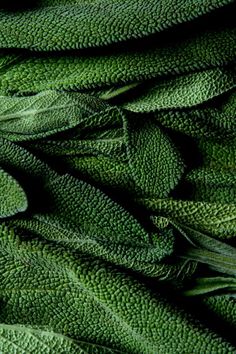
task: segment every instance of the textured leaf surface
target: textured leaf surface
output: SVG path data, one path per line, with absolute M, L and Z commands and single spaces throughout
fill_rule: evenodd
M 8 324 L 16 323 L 34 326 L 44 330 L 52 330 L 75 339 L 91 341 L 96 344 L 106 345 L 118 350 L 135 353 L 154 353 L 162 348 L 163 352 L 170 353 L 174 350 L 179 352 L 190 351 L 194 352 L 197 344 L 204 351 L 216 351 L 229 352 L 235 350 L 231 345 L 199 324 L 199 323 L 179 309 L 166 302 L 161 296 L 153 294 L 133 278 L 97 260 L 81 257 L 77 259 L 58 248 L 35 241 L 21 240 L 8 230 L 2 229 L 0 256 L 1 288 L 0 295 L 2 302 L 2 307 L 0 315 L 1 320 Z
M 86 54 L 74 55 L 72 53 L 52 54 L 29 54 L 22 57 L 18 63 L 13 63 L 8 69 L 2 70 L 0 85 L 0 91 L 3 93 L 11 93 L 20 92 L 25 94 L 30 93 L 36 93 L 44 90 L 53 89 L 82 89 L 97 88 L 114 84 L 123 84 L 155 77 L 160 75 L 182 73 L 211 67 L 229 63 L 235 58 L 236 48 L 236 29 L 229 24 L 227 28 L 223 27 L 197 33 L 190 35 L 181 33 L 181 39 L 177 40 L 171 39 L 165 41 L 157 46 L 155 42 L 143 44 L 133 49 L 112 49 L 100 52 L 99 55 Z
M 201 202 L 187 201 L 168 199 L 141 199 L 140 202 L 148 208 L 164 216 L 179 222 L 190 226 L 198 230 L 208 232 L 217 237 L 226 238 L 234 237 L 236 233 L 236 204 L 213 203 Z
M 112 239 L 107 239 L 105 242 L 96 238 L 93 225 L 90 225 L 90 233 L 86 234 L 80 230 L 76 232 L 71 230 L 61 222 L 57 222 L 46 215 L 41 215 L 33 215 L 29 218 L 20 218 L 8 222 L 9 225 L 21 233 L 37 236 L 44 239 L 52 241 L 79 255 L 82 253 L 95 256 L 112 263 L 161 280 L 182 279 L 189 277 L 196 271 L 196 263 L 180 259 L 176 259 L 169 262 L 166 258 L 161 261 L 156 261 L 173 253 L 174 240 L 172 232 L 165 232 L 158 230 L 158 233 L 150 235 L 150 241 L 143 247 L 115 243 Z
M 235 0 L 198 0 L 197 4 L 190 0 L 151 0 L 146 3 L 141 0 L 23 0 L 19 3 L 3 0 L 0 9 L 0 221 L 0 353 L 37 353 L 160 354 L 187 353 L 236 353 L 234 331 L 236 275 L 236 202 L 236 123 L 235 65 L 236 51 Z
M 0 138 L 0 163 L 2 167 L 15 172 L 13 173 L 20 176 L 21 180 L 27 179 L 31 179 L 31 181 L 34 179 L 41 183 L 45 183 L 48 179 L 57 177 L 57 175 L 46 163 L 37 158 L 27 150 L 24 148 L 5 139 Z
M 0 218 L 12 216 L 13 215 L 26 210 L 28 205 L 27 198 L 24 191 L 17 181 L 10 175 L 1 168 L 0 169 Z
M 46 182 L 57 177 L 57 173 L 52 169 L 44 162 L 37 158 L 32 154 L 25 149 L 20 146 L 5 139 L 0 138 L 0 165 L 10 173 L 19 182 L 27 196 L 28 203 L 29 205 L 29 209 L 34 208 L 39 209 L 42 207 L 44 210 L 44 197 L 45 193 L 44 186 Z
M 236 172 L 233 170 L 222 169 L 204 168 L 205 167 L 193 170 L 186 176 L 186 182 L 191 185 L 192 189 L 191 197 L 195 200 L 202 201 L 212 202 L 235 203 L 236 197 Z
M 84 121 L 88 115 L 93 114 L 98 110 L 106 107 L 99 101 L 86 95 L 75 93 L 70 93 L 51 91 L 45 91 L 36 95 L 27 97 L 12 97 L 0 96 L 0 135 L 14 141 L 30 140 L 48 136 L 71 128 Z
M 13 354 L 17 353 L 21 354 L 30 353 L 42 353 L 49 354 L 53 352 L 60 354 L 65 353 L 69 351 L 72 354 L 81 354 L 87 352 L 82 349 L 86 347 L 86 343 L 82 343 L 81 347 L 79 343 L 72 340 L 67 337 L 51 332 L 37 330 L 27 327 L 16 325 L 12 325 L 0 324 L 0 349 L 2 353 L 6 353 Z M 88 343 L 87 347 L 91 349 L 99 350 L 99 348 Z M 102 350 L 102 346 L 100 349 Z
M 232 2 L 232 0 L 226 0 L 222 1 L 214 0 L 200 0 L 196 6 L 192 6 L 191 2 L 187 0 L 181 0 L 169 1 L 163 0 L 159 1 L 151 0 L 145 4 L 139 0 L 134 0 L 130 1 L 126 0 L 121 1 L 101 0 L 89 1 L 76 0 L 68 2 L 60 1 L 39 2 L 39 6 L 28 11 L 12 12 L 0 11 L 0 23 L 1 29 L 0 42 L 2 48 L 24 48 L 36 50 L 56 50 L 82 48 L 100 46 L 133 38 L 138 38 L 161 31 L 174 25 L 191 20 L 195 18 Z M 20 37 L 15 35 L 16 31 L 21 33 Z
M 50 141 L 42 142 L 36 142 L 33 147 L 51 156 L 61 156 L 68 163 L 70 167 L 79 172 L 86 178 L 120 190 L 123 188 L 131 193 L 141 196 L 152 196 L 165 197 L 175 187 L 183 173 L 184 167 L 181 157 L 177 150 L 168 137 L 158 126 L 155 121 L 147 118 L 145 122 L 136 122 L 136 116 L 129 116 L 125 112 L 117 108 L 114 120 L 122 126 L 109 128 L 109 120 L 107 127 L 99 132 L 99 125 L 102 121 L 98 120 L 97 128 L 89 132 L 89 126 L 86 133 L 81 133 L 81 139 Z M 102 117 L 105 113 L 101 112 Z
M 221 68 L 221 67 L 174 77 L 170 79 L 159 79 L 143 88 L 144 93 L 133 100 L 130 100 L 123 105 L 125 108 L 136 112 L 147 112 L 164 109 L 173 109 L 191 107 L 207 101 L 235 87 L 236 83 L 236 73 L 235 68 Z
M 230 170 L 235 172 L 236 164 L 236 137 L 231 137 L 233 138 L 219 140 L 219 139 L 212 140 L 200 139 L 197 141 L 197 145 L 200 151 L 203 166 L 206 166 L 212 168 L 216 168 L 220 169 L 221 168 Z
M 127 123 L 127 149 L 131 174 L 134 179 L 136 184 L 140 186 L 142 190 L 146 195 L 162 198 L 167 196 L 172 189 L 176 186 L 183 172 L 184 166 L 180 156 L 166 134 L 162 132 L 155 122 L 148 120 L 139 125 L 131 121 Z
M 228 296 L 223 296 L 218 295 L 218 296 L 203 297 L 202 301 L 207 308 L 207 309 L 212 311 L 212 313 L 216 314 L 219 320 L 226 324 L 230 327 L 234 329 L 235 329 L 236 325 L 236 303 L 235 298 Z
M 68 230 L 68 241 L 76 242 L 76 238 L 81 239 L 81 244 L 77 247 L 83 247 L 96 255 L 96 249 L 107 258 L 106 254 L 113 255 L 118 258 L 122 258 L 126 261 L 135 261 L 150 262 L 152 263 L 164 257 L 166 251 L 162 244 L 159 245 L 159 237 L 154 235 L 151 237 L 131 214 L 99 190 L 88 184 L 68 176 L 63 176 L 52 182 L 47 185 L 47 189 L 50 197 L 50 211 L 45 219 L 44 215 L 38 216 L 38 219 L 49 224 L 51 223 L 60 228 Z
M 208 102 L 208 105 L 202 105 L 196 108 L 177 110 L 159 111 L 155 113 L 156 119 L 164 126 L 194 137 L 225 138 L 228 136 L 235 136 L 236 128 L 235 122 L 236 100 L 235 89 L 234 91 L 222 97 L 219 97 L 219 100 Z

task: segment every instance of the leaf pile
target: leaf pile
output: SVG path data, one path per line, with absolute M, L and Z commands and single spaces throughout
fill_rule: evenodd
M 0 16 L 0 317 L 0 352 L 4 354 L 23 353 L 128 353 L 132 354 L 219 353 L 235 353 L 236 305 L 236 91 L 236 48 L 235 1 L 231 0 L 149 0 L 39 0 L 33 3 L 25 0 L 16 5 L 11 1 L 1 1 Z

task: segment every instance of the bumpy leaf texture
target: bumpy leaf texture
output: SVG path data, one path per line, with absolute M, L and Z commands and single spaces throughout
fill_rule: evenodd
M 236 352 L 235 332 L 236 254 L 235 240 L 236 232 L 236 75 L 235 67 L 236 49 L 235 0 L 200 0 L 195 3 L 189 0 L 122 0 L 38 0 L 34 2 L 23 0 L 17 4 L 12 1 L 2 1 L 0 5 L 0 306 L 0 353 L 116 353 L 139 354 L 212 353 L 227 354 Z
M 158 111 L 154 113 L 156 119 L 164 126 L 193 137 L 203 137 L 220 139 L 221 138 L 234 137 L 236 131 L 235 122 L 236 100 L 235 90 L 233 90 L 228 93 L 218 98 L 220 99 L 209 101 L 208 105 L 204 104 L 192 108 L 180 110 L 174 110 Z M 227 140 L 224 144 L 228 144 Z
M 236 204 L 199 202 L 191 201 L 186 201 L 170 199 L 141 199 L 138 201 L 149 209 L 166 217 L 178 222 L 209 233 L 217 237 L 225 238 L 235 237 L 236 219 Z
M 31 11 L 10 12 L 4 11 L 0 11 L 0 18 L 1 34 L 0 38 L 1 48 L 25 48 L 33 50 L 44 50 L 49 51 L 84 48 L 102 46 L 130 39 L 143 37 L 166 29 L 173 26 L 196 18 L 232 2 L 232 0 L 226 0 L 222 1 L 216 0 L 200 0 L 198 4 L 193 6 L 192 2 L 188 0 L 183 0 L 169 1 L 163 0 L 159 1 L 151 0 L 146 3 L 139 0 L 125 0 L 121 1 L 107 0 L 83 1 L 79 0 L 61 1 L 45 1 L 41 0 Z M 15 36 L 16 31 L 21 33 L 21 37 Z
M 17 181 L 10 175 L 1 168 L 0 169 L 0 218 L 11 216 L 19 212 L 24 212 L 27 208 L 27 198 L 24 191 Z
M 176 109 L 192 107 L 201 104 L 230 90 L 236 86 L 236 71 L 234 67 L 220 67 L 218 68 L 210 69 L 193 73 L 177 76 L 173 78 L 155 80 L 155 82 L 147 84 L 143 89 L 144 93 L 132 101 L 131 99 L 126 103 L 124 103 L 124 107 L 135 112 L 148 112 L 165 109 Z M 140 86 L 136 89 L 139 90 Z
M 47 136 L 72 128 L 85 120 L 89 114 L 93 115 L 96 111 L 105 107 L 100 101 L 93 99 L 86 95 L 73 93 L 65 93 L 53 91 L 45 91 L 36 95 L 25 97 L 13 97 L 0 96 L 0 135 L 10 140 L 17 141 L 36 139 Z
M 159 295 L 154 296 L 141 284 L 131 277 L 120 272 L 99 260 L 83 257 L 76 259 L 61 249 L 46 245 L 37 240 L 28 241 L 17 237 L 10 230 L 2 228 L 0 259 L 1 273 L 5 275 L 1 280 L 1 289 L 2 309 L 0 317 L 6 324 L 19 323 L 29 324 L 45 331 L 49 328 L 75 339 L 97 343 L 120 351 L 136 353 L 155 353 L 162 347 L 163 352 L 184 351 L 194 351 L 196 346 L 200 346 L 201 350 L 220 351 L 233 351 L 234 349 L 231 345 L 205 328 L 174 306 L 169 304 Z M 34 306 L 28 306 L 30 302 Z
M 236 48 L 236 32 L 230 20 L 226 15 L 227 24 L 219 28 L 199 29 L 198 33 L 179 33 L 179 39 L 176 33 L 160 41 L 150 38 L 145 42 L 138 45 L 133 44 L 127 48 L 108 48 L 98 52 L 84 52 L 79 55 L 72 52 L 52 53 L 50 56 L 48 52 L 37 54 L 26 52 L 16 61 L 2 69 L 2 74 L 0 82 L 0 93 L 13 93 L 20 92 L 21 94 L 34 93 L 49 89 L 82 89 L 97 88 L 114 84 L 121 84 L 153 78 L 161 75 L 183 73 L 199 69 L 204 69 L 229 63 L 235 58 Z M 15 57 L 7 58 L 11 63 Z
M 69 352 L 73 354 L 85 353 L 86 347 L 96 350 L 100 350 L 98 346 L 88 343 L 81 343 L 74 341 L 70 339 L 65 336 L 49 331 L 36 330 L 29 327 L 25 327 L 20 325 L 12 325 L 0 324 L 0 336 L 1 340 L 0 345 L 0 350 L 4 353 L 14 354 L 16 351 L 21 353 L 25 352 L 31 353 L 35 352 L 52 353 L 52 351 L 58 353 Z M 101 351 L 102 353 L 102 346 Z

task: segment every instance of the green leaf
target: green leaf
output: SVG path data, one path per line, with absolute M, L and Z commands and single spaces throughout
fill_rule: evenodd
M 235 256 L 236 258 L 236 248 L 226 243 L 214 238 L 209 236 L 206 234 L 183 224 L 178 224 L 171 222 L 170 222 L 187 240 L 191 244 L 199 248 L 200 248 L 213 252 L 228 256 Z
M 180 110 L 175 110 L 159 111 L 155 113 L 155 118 L 164 126 L 183 133 L 193 137 L 203 137 L 205 142 L 206 138 L 221 138 L 234 137 L 236 129 L 235 119 L 236 99 L 235 89 L 227 94 L 220 96 L 216 99 L 208 102 L 195 108 L 184 109 Z
M 0 83 L 0 92 L 3 94 L 15 93 L 28 94 L 36 93 L 44 90 L 53 89 L 81 90 L 114 85 L 122 85 L 140 81 L 162 75 L 171 74 L 180 74 L 230 63 L 235 58 L 236 44 L 235 38 L 236 34 L 236 29 L 230 24 L 228 19 L 226 27 L 217 25 L 216 27 L 209 30 L 201 29 L 193 33 L 179 33 L 180 37 L 176 40 L 175 33 L 170 39 L 166 39 L 163 43 L 151 43 L 147 40 L 139 45 L 122 49 L 118 49 L 111 48 L 104 51 L 99 51 L 99 55 L 90 52 L 79 55 L 75 55 L 70 52 L 63 52 L 59 54 L 40 53 L 36 54 L 27 52 L 19 61 L 2 71 Z
M 0 24 L 2 29 L 0 37 L 1 48 L 25 48 L 33 50 L 47 50 L 45 51 L 72 49 L 102 46 L 134 38 L 144 37 L 151 34 L 162 31 L 177 24 L 188 21 L 193 19 L 232 2 L 232 0 L 224 0 L 219 3 L 217 0 L 199 1 L 198 6 L 193 6 L 187 1 L 179 1 L 163 0 L 159 1 L 151 0 L 145 4 L 137 0 L 131 1 L 124 0 L 122 3 L 116 1 L 106 0 L 85 1 L 81 0 L 70 0 L 69 3 L 64 1 L 41 1 L 32 9 L 13 13 L 13 12 L 0 11 Z M 21 37 L 15 36 L 16 31 L 21 31 Z
M 188 242 L 190 242 L 191 246 L 183 247 L 183 250 L 177 252 L 179 257 L 201 263 L 206 264 L 211 270 L 219 272 L 228 275 L 236 275 L 236 248 L 228 244 L 213 238 L 203 233 L 193 229 L 185 225 L 180 225 L 172 222 L 173 226 L 185 237 Z M 192 290 L 194 294 L 195 285 Z
M 17 181 L 0 167 L 0 218 L 12 216 L 27 209 L 28 203 L 26 195 L 24 191 Z
M 53 352 L 60 354 L 68 352 L 72 354 L 79 354 L 86 353 L 98 350 L 102 353 L 112 353 L 112 350 L 106 349 L 99 346 L 94 345 L 91 343 L 81 343 L 73 340 L 65 336 L 49 331 L 45 331 L 34 329 L 27 327 L 19 325 L 14 325 L 0 324 L 0 349 L 2 353 L 14 354 L 16 353 L 20 354 L 31 353 L 42 353 L 49 354 Z
M 235 203 L 236 197 L 236 176 L 235 171 L 231 170 L 223 169 L 218 169 L 203 167 L 201 168 L 194 169 L 187 174 L 185 179 L 187 183 L 191 186 L 192 190 L 190 198 L 199 201 L 214 202 L 225 203 Z
M 194 296 L 206 294 L 214 292 L 236 292 L 236 278 L 232 277 L 213 277 L 205 278 L 201 277 L 203 278 L 196 278 L 192 284 L 191 283 L 191 287 L 187 285 L 187 289 L 184 289 L 183 294 L 186 296 Z
M 234 67 L 218 67 L 220 68 L 209 69 L 177 76 L 172 78 L 157 79 L 153 82 L 147 83 L 141 90 L 143 93 L 123 104 L 123 107 L 132 111 L 139 112 L 148 112 L 165 109 L 174 109 L 185 108 L 195 106 L 207 101 L 228 91 L 236 86 L 236 71 Z
M 64 225 L 45 215 L 33 215 L 28 218 L 21 218 L 10 220 L 7 224 L 17 230 L 20 234 L 24 233 L 28 235 L 38 236 L 40 239 L 44 239 L 52 241 L 79 255 L 80 256 L 81 252 L 91 256 L 95 256 L 119 266 L 123 267 L 150 277 L 154 277 L 160 280 L 182 280 L 192 276 L 196 269 L 196 262 L 175 258 L 168 260 L 166 256 L 172 254 L 174 241 L 171 229 L 167 232 L 159 231 L 150 235 L 150 241 L 144 246 L 140 247 L 115 243 L 112 239 L 105 242 L 97 239 L 95 234 L 91 233 L 94 229 L 92 223 L 90 227 L 91 234 L 85 234 L 82 230 L 76 232 L 69 229 Z M 164 257 L 160 262 L 156 260 Z
M 144 196 L 149 196 L 163 198 L 167 196 L 174 187 L 175 187 L 183 173 L 184 167 L 181 157 L 173 144 L 165 133 L 161 131 L 161 130 L 154 121 L 146 119 L 141 125 L 132 120 L 126 122 L 126 129 L 127 151 L 131 174 L 137 186 L 139 186 Z
M 206 264 L 213 270 L 227 275 L 231 275 L 235 276 L 236 274 L 236 261 L 235 254 L 231 255 L 230 256 L 218 253 L 208 251 L 208 250 L 193 248 L 193 247 L 186 250 L 181 256 L 182 258 Z
M 223 238 L 228 238 L 235 237 L 236 231 L 236 204 L 216 203 L 199 202 L 168 199 L 139 199 L 138 202 L 146 207 L 153 212 L 160 214 L 160 215 L 168 218 L 174 222 L 188 226 L 198 231 L 206 232 L 216 237 Z
M 154 262 L 161 259 L 166 255 L 166 251 L 162 244 L 159 245 L 159 237 L 155 236 L 151 237 L 131 214 L 111 199 L 100 190 L 85 182 L 77 180 L 68 175 L 59 178 L 47 184 L 46 188 L 49 198 L 49 213 L 36 216 L 37 220 L 56 226 L 62 229 L 61 235 L 62 240 L 70 242 L 78 243 L 78 247 L 87 250 L 98 256 L 96 248 L 102 257 L 114 257 L 118 259 L 123 259 L 127 262 L 131 261 Z M 67 235 L 63 235 L 63 229 L 68 230 Z M 54 237 L 49 232 L 48 237 Z
M 218 319 L 218 321 L 222 323 L 224 329 L 228 324 L 228 328 L 235 330 L 236 326 L 236 305 L 235 298 L 234 298 L 230 296 L 220 295 L 216 295 L 218 296 L 204 296 L 201 300 L 207 310 L 210 310 L 210 313 L 213 313 Z
M 36 157 L 24 148 L 5 139 L 0 138 L 0 166 L 10 173 L 15 178 L 16 178 L 27 197 L 29 208 L 28 206 L 28 211 L 37 210 L 44 210 L 45 206 L 45 191 L 44 184 L 50 180 L 57 178 L 58 174 L 54 170 L 50 168 L 48 164 L 42 161 Z M 0 188 L 3 188 L 2 182 Z M 17 208 L 17 203 L 14 208 L 18 209 Z M 14 201 L 11 202 L 14 204 Z
M 233 138 L 217 139 L 213 140 L 209 139 L 204 139 L 202 138 L 196 141 L 197 143 L 197 147 L 199 150 L 202 162 L 202 166 L 206 166 L 210 168 L 223 169 L 231 171 L 235 171 L 236 167 L 236 137 L 231 137 Z
M 51 91 L 45 91 L 36 95 L 27 97 L 12 97 L 0 96 L 0 136 L 1 136 L 13 141 L 20 141 L 36 139 L 49 136 L 58 132 L 70 129 L 78 125 L 86 120 L 88 116 L 93 114 L 98 110 L 106 107 L 101 101 L 86 95 L 75 93 L 71 93 Z
M 34 179 L 41 183 L 45 183 L 45 181 L 51 178 L 55 178 L 58 174 L 52 169 L 44 162 L 34 156 L 34 155 L 24 148 L 3 138 L 0 138 L 0 165 L 10 171 L 10 170 L 14 171 L 14 175 L 17 174 L 21 180 L 27 179 L 33 181 Z
M 53 331 L 77 340 L 90 342 L 108 347 L 112 349 L 133 353 L 156 353 L 162 348 L 164 352 L 191 352 L 196 350 L 196 344 L 202 351 L 219 352 L 226 352 L 235 351 L 234 347 L 217 335 L 201 325 L 191 316 L 165 300 L 158 294 L 153 294 L 142 284 L 134 278 L 118 269 L 91 257 L 75 257 L 64 249 L 35 240 L 20 239 L 9 230 L 2 226 L 0 241 L 0 297 L 2 305 L 0 315 L 1 321 L 7 324 L 22 324 L 46 331 Z

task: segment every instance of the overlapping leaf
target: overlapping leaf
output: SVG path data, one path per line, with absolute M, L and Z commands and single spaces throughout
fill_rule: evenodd
M 154 353 L 161 348 L 166 352 L 195 350 L 196 343 L 192 340 L 196 337 L 197 345 L 201 345 L 201 350 L 220 351 L 233 351 L 234 347 L 212 332 L 203 327 L 199 323 L 179 309 L 167 302 L 158 294 L 154 295 L 146 288 L 130 276 L 120 272 L 113 267 L 98 260 L 81 256 L 79 259 L 57 247 L 37 241 L 20 239 L 9 230 L 1 227 L 0 250 L 0 269 L 2 274 L 0 295 L 2 303 L 0 319 L 7 324 L 22 323 L 45 330 L 52 330 L 75 339 L 102 345 L 125 352 L 140 353 Z
M 137 0 L 127 1 L 100 0 L 90 1 L 74 0 L 66 1 L 45 1 L 41 0 L 29 11 L 11 12 L 3 11 L 0 12 L 0 23 L 1 29 L 0 42 L 2 48 L 25 48 L 33 50 L 45 50 L 50 51 L 82 48 L 102 46 L 134 38 L 144 37 L 151 34 L 162 31 L 170 27 L 193 19 L 228 4 L 232 3 L 232 0 L 217 1 L 217 0 L 199 1 L 198 6 L 192 6 L 191 2 L 178 0 L 174 1 L 168 0 L 162 0 L 157 2 L 152 0 L 145 4 L 141 1 Z M 20 37 L 15 35 L 16 31 L 21 33 Z
M 235 43 L 236 33 L 235 29 L 230 24 L 225 28 L 213 29 L 200 32 L 191 36 L 181 33 L 181 39 L 172 38 L 158 45 L 151 43 L 141 45 L 132 49 L 108 49 L 100 53 L 75 55 L 71 53 L 62 52 L 62 54 L 33 54 L 25 53 L 17 63 L 12 64 L 9 68 L 2 72 L 0 83 L 0 92 L 4 93 L 15 93 L 20 92 L 21 94 L 36 93 L 44 90 L 53 89 L 66 89 L 68 90 L 98 88 L 115 84 L 122 84 L 140 81 L 162 75 L 169 74 L 183 73 L 200 69 L 204 69 L 229 63 L 235 58 L 236 47 Z
M 82 122 L 90 115 L 94 114 L 98 109 L 104 109 L 105 105 L 101 102 L 86 95 L 74 93 L 65 93 L 53 91 L 45 91 L 33 96 L 23 97 L 13 97 L 0 96 L 0 135 L 12 141 L 20 141 L 36 139 L 54 134 L 58 132 L 70 129 Z

